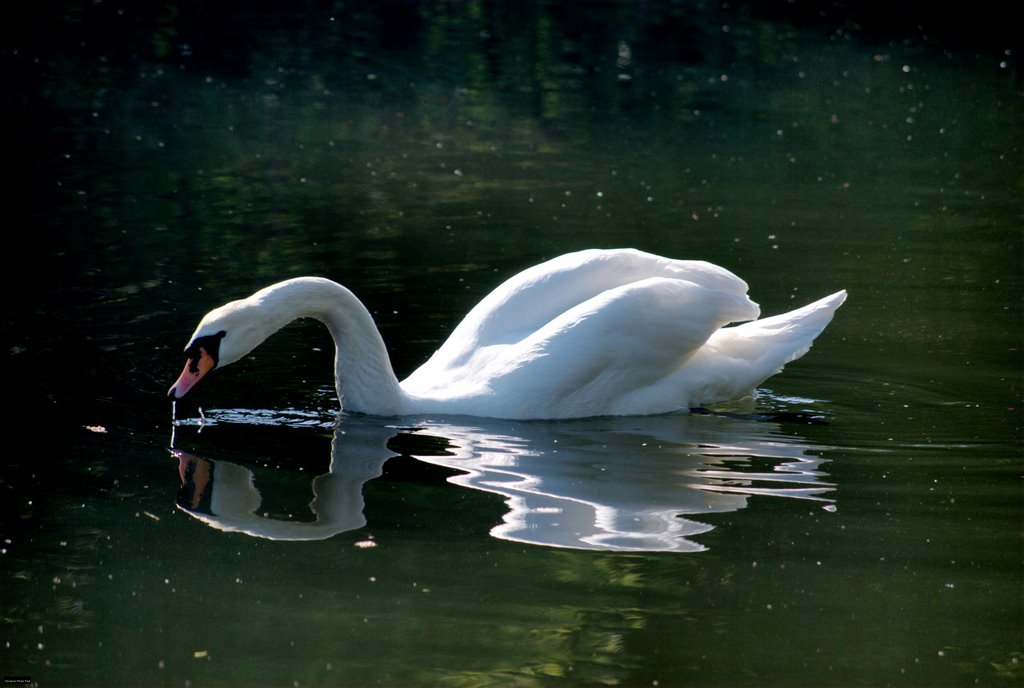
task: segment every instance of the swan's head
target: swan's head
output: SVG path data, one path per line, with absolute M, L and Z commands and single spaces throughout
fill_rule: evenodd
M 211 311 L 202 319 L 185 349 L 186 363 L 181 375 L 167 393 L 172 399 L 180 399 L 211 370 L 238 361 L 260 344 L 268 335 L 260 325 L 262 321 L 254 311 L 258 304 L 249 299 L 232 302 Z

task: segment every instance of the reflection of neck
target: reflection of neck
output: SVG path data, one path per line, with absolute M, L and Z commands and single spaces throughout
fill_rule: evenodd
M 182 490 L 179 496 L 179 506 L 196 518 L 221 531 L 243 533 L 251 536 L 284 541 L 309 541 L 322 540 L 365 526 L 363 488 L 366 482 L 381 475 L 382 464 L 390 455 L 379 447 L 372 458 L 361 457 L 349 462 L 346 457 L 334 455 L 332 462 L 332 471 L 314 479 L 312 485 L 314 497 L 309 506 L 315 520 L 307 522 L 279 520 L 258 515 L 262 498 L 254 483 L 254 475 L 249 469 L 224 461 L 208 461 L 182 451 L 172 452 L 179 462 Z

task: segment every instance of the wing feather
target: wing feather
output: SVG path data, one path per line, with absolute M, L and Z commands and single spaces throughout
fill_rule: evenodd
M 471 310 L 449 338 L 421 368 L 414 372 L 403 384 L 417 385 L 420 380 L 444 370 L 450 371 L 469 364 L 483 349 L 522 342 L 576 309 L 607 292 L 652 278 L 663 278 L 683 281 L 738 297 L 744 304 L 742 308 L 732 308 L 733 322 L 756 319 L 760 313 L 758 307 L 746 297 L 747 284 L 729 271 L 704 261 L 673 260 L 632 249 L 597 250 L 591 249 L 561 256 L 523 271 L 500 285 Z M 626 314 L 622 314 L 619 324 L 624 323 Z

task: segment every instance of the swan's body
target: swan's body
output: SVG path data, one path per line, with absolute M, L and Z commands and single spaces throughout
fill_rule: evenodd
M 211 311 L 202 319 L 187 348 L 188 364 L 170 394 L 179 399 L 209 370 L 240 359 L 278 329 L 297 318 L 311 317 L 326 323 L 336 343 L 336 388 L 345 410 L 378 415 L 457 414 L 514 419 L 657 414 L 741 398 L 808 350 L 846 296 L 844 290 L 789 313 L 757 321 L 760 308 L 746 296 L 747 284 L 727 270 L 705 262 L 673 260 L 629 249 L 585 251 L 564 255 L 528 269 L 506 281 L 476 305 L 429 360 L 400 383 L 395 375 L 382 339 L 367 309 L 348 289 L 323 278 L 303 277 L 285 281 Z M 750 321 L 732 328 L 725 324 Z

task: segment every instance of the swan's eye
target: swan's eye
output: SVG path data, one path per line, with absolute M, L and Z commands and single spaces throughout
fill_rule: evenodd
M 205 351 L 212 360 L 215 368 L 219 359 L 219 349 L 221 340 L 227 335 L 226 331 L 221 331 L 213 335 L 209 335 L 198 337 L 186 348 L 185 353 L 189 363 L 189 370 L 194 374 L 199 374 L 199 361 L 201 357 L 201 352 Z

